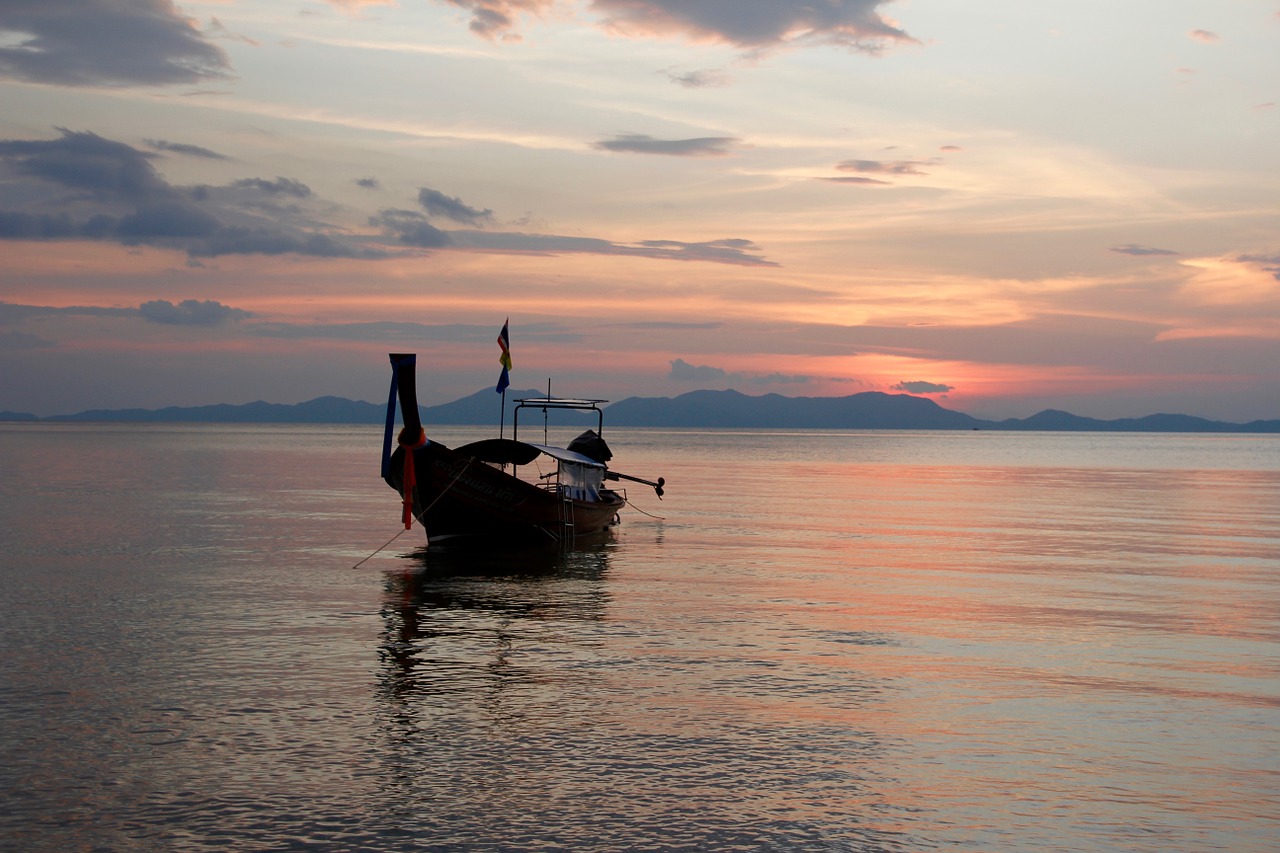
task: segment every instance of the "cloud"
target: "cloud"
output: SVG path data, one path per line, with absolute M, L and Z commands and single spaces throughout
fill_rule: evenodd
M 642 134 L 624 134 L 592 144 L 594 148 L 615 152 L 622 152 L 691 157 L 703 157 L 726 156 L 731 153 L 731 148 L 741 140 L 730 137 L 707 137 L 676 140 L 662 140 Z
M 552 255 L 567 254 L 621 255 L 663 260 L 701 261 L 743 266 L 779 266 L 758 255 L 758 247 L 750 240 L 735 238 L 693 243 L 673 240 L 650 240 L 627 244 L 596 238 L 497 232 L 456 231 L 448 233 L 455 247 L 504 252 L 513 252 Z
M 814 381 L 815 377 L 808 375 L 795 375 L 776 373 L 751 376 L 746 380 L 755 385 L 804 384 Z
M 893 391 L 903 391 L 912 394 L 944 394 L 953 390 L 955 386 L 925 381 L 902 381 L 890 387 Z
M 227 157 L 207 148 L 191 144 L 175 143 L 164 140 L 157 140 L 147 139 L 146 144 L 158 151 L 162 151 L 207 159 L 227 160 Z
M 31 318 L 64 315 L 111 317 L 137 316 L 138 309 L 94 306 L 77 306 L 59 307 L 28 305 L 0 302 L 0 323 L 16 324 Z
M 904 175 L 928 175 L 917 167 L 930 164 L 921 161 L 883 161 L 854 159 L 841 162 L 835 168 L 840 171 L 871 174 Z
M 57 346 L 56 342 L 39 336 L 19 331 L 6 330 L 0 332 L 0 351 L 13 351 L 52 348 Z
M 693 365 L 680 358 L 676 358 L 670 362 L 670 369 L 668 378 L 680 381 L 696 382 L 719 381 L 729 378 L 729 374 L 723 368 L 701 365 Z
M 366 177 L 355 180 L 356 185 L 365 189 L 376 190 L 381 189 L 381 185 L 378 179 L 373 177 Z
M 223 51 L 205 39 L 190 19 L 180 14 L 171 0 L 79 0 L 75 3 L 28 1 L 0 3 L 0 33 L 6 36 L 0 49 L 0 78 L 75 87 L 103 87 L 187 84 L 206 79 L 225 77 L 230 65 Z
M 363 246 L 341 233 L 335 235 L 316 229 L 309 219 L 277 206 L 270 207 L 270 218 L 253 212 L 263 206 L 259 197 L 282 195 L 301 200 L 311 195 L 305 184 L 285 178 L 270 181 L 254 178 L 237 181 L 226 187 L 176 187 L 167 183 L 150 164 L 154 155 L 89 132 L 75 132 L 59 127 L 60 138 L 48 140 L 0 140 L 0 163 L 12 172 L 7 199 L 40 198 L 21 209 L 0 209 L 0 239 L 46 240 L 77 239 L 113 241 L 128 245 L 147 245 L 184 250 L 192 258 L 236 254 L 275 254 L 296 253 L 327 257 L 382 258 L 386 252 Z
M 1161 256 L 1178 255 L 1178 252 L 1171 250 L 1157 248 L 1145 247 L 1134 244 L 1126 244 L 1124 245 L 1110 247 L 1108 251 L 1135 256 Z
M 730 372 L 718 367 L 692 364 L 679 358 L 670 361 L 669 378 L 677 381 L 719 384 L 734 383 L 743 383 L 760 386 L 784 384 L 805 384 L 813 381 L 814 377 L 806 375 L 797 375 L 777 373 L 763 374 L 751 374 L 740 372 Z
M 869 185 L 892 186 L 892 182 L 864 177 L 835 176 L 837 177 L 823 177 L 819 179 L 835 183 L 858 185 Z
M 747 254 L 756 251 L 756 245 L 750 240 L 736 238 L 728 238 L 718 240 L 692 243 L 670 240 L 655 240 L 641 241 L 634 253 L 655 257 L 662 257 L 675 260 L 700 260 L 743 265 L 776 266 L 778 264 Z
M 304 325 L 281 323 L 266 323 L 253 326 L 250 331 L 255 336 L 289 339 L 323 339 L 369 341 L 404 339 L 460 342 L 476 339 L 469 336 L 449 336 L 439 333 L 439 328 L 420 323 L 382 321 L 376 322 Z M 491 328 L 485 327 L 488 337 L 492 337 Z
M 704 88 L 721 87 L 727 85 L 729 81 L 728 75 L 720 70 L 708 69 L 680 73 L 670 70 L 665 73 L 670 81 L 686 88 Z
M 298 181 L 278 176 L 274 182 L 259 178 L 251 178 L 238 180 L 232 183 L 231 187 L 253 189 L 269 195 L 284 195 L 302 199 L 311 196 L 310 188 Z
M 5 161 L 19 173 L 105 200 L 121 199 L 135 202 L 171 196 L 172 190 L 159 176 L 149 162 L 151 155 L 145 154 L 125 144 L 105 139 L 95 134 L 58 128 L 61 138 L 53 140 L 0 140 L 0 161 Z
M 143 303 L 138 310 L 142 317 L 151 322 L 170 325 L 215 326 L 231 321 L 236 321 L 253 316 L 251 312 L 227 306 L 211 300 L 202 301 L 187 299 L 176 305 L 166 300 L 156 300 Z
M 0 179 L 6 182 L 6 193 L 0 197 L 0 239 L 36 241 L 91 240 L 183 250 L 191 260 L 229 255 L 303 255 L 327 258 L 381 259 L 423 250 L 439 249 L 544 255 L 585 254 L 639 257 L 660 260 L 696 261 L 745 266 L 775 266 L 750 239 L 731 238 L 697 242 L 661 239 L 622 243 L 597 238 L 473 230 L 446 231 L 429 222 L 427 213 L 388 207 L 367 218 L 367 225 L 382 230 L 382 240 L 325 223 L 315 211 L 328 210 L 305 183 L 289 178 L 243 178 L 222 186 L 173 186 L 151 164 L 158 155 L 89 133 L 59 129 L 60 138 L 40 140 L 0 140 Z M 429 213 L 474 226 L 490 224 L 493 213 L 424 187 L 417 199 Z M 398 253 L 388 243 L 403 247 Z
M 439 191 L 425 187 L 420 189 L 418 196 L 419 204 L 432 216 L 442 216 L 453 221 L 478 227 L 493 221 L 493 211 L 488 209 L 477 209 L 469 206 L 456 197 L 450 197 Z
M 562 0 L 441 0 L 448 4 L 469 11 L 472 16 L 469 27 L 472 32 L 481 37 L 492 40 L 499 39 L 513 41 L 517 41 L 521 38 L 514 30 L 517 19 L 528 14 L 538 15 L 549 11 Z
M 76 306 L 60 307 L 25 305 L 0 302 L 0 321 L 8 323 L 19 323 L 31 318 L 61 316 L 118 317 L 139 317 L 150 322 L 174 325 L 211 326 L 252 317 L 252 312 L 224 305 L 216 301 L 188 299 L 176 305 L 168 300 L 155 300 L 143 303 L 137 308 L 124 308 L 93 306 Z
M 1189 32 L 1189 36 L 1193 39 L 1201 42 L 1211 44 L 1219 42 L 1220 38 L 1216 33 L 1202 29 L 1194 29 Z
M 1270 274 L 1278 281 L 1280 281 L 1280 254 L 1270 256 L 1248 255 L 1239 256 L 1236 260 L 1240 262 L 1259 266 L 1266 272 Z
M 890 0 L 825 0 L 821 3 L 799 3 L 776 0 L 591 0 L 588 8 L 605 32 L 629 37 L 657 39 L 674 38 L 727 44 L 754 52 L 787 46 L 834 45 L 869 53 L 878 53 L 891 42 L 915 43 L 915 39 L 877 13 Z M 472 13 L 469 27 L 474 34 L 490 40 L 520 40 L 517 23 L 526 16 L 545 17 L 558 10 L 573 15 L 579 4 L 570 0 L 436 0 Z
M 866 52 L 878 52 L 888 43 L 914 41 L 904 31 L 886 21 L 876 10 L 887 0 L 827 0 L 821 3 L 800 3 L 763 0 L 592 0 L 591 9 L 602 17 L 602 25 L 609 31 L 633 37 L 662 38 L 674 36 L 700 41 L 713 41 L 751 49 L 766 49 L 788 45 L 831 44 Z
M 451 245 L 452 241 L 448 233 L 430 224 L 424 215 L 414 211 L 398 209 L 385 209 L 369 219 L 370 224 L 376 227 L 380 227 L 395 240 L 401 244 L 421 248 L 438 248 Z
M 633 322 L 606 324 L 611 328 L 625 328 L 643 331 L 670 331 L 675 330 L 686 331 L 710 330 L 724 327 L 724 322 L 689 322 L 667 321 L 637 321 Z
M 378 321 L 355 323 L 311 324 L 263 323 L 251 326 L 248 331 L 255 336 L 286 339 L 321 339 L 383 342 L 393 340 L 407 340 L 420 343 L 423 339 L 439 343 L 493 343 L 494 329 L 492 325 L 456 324 L 440 324 L 434 325 L 411 322 Z M 553 323 L 522 325 L 519 331 L 521 340 L 563 343 L 580 343 L 584 336 Z

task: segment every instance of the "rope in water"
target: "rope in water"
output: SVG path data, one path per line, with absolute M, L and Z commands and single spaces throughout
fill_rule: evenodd
M 420 514 L 413 515 L 419 523 L 425 526 L 423 518 L 448 492 L 468 469 L 475 458 L 468 458 L 465 465 L 458 472 L 453 479 Z M 410 529 L 406 527 L 382 545 L 352 567 L 353 569 L 358 568 L 387 548 Z
M 624 494 L 623 497 L 624 502 L 633 509 L 645 516 L 658 520 L 666 520 L 665 517 L 656 515 L 645 511 L 634 505 Z

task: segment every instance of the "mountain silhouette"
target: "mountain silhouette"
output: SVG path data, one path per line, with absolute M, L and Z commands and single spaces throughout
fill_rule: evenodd
M 1280 419 L 1236 424 L 1179 414 L 1156 414 L 1104 421 L 1049 408 L 1024 419 L 985 420 L 944 408 L 932 400 L 911 395 L 866 392 L 840 397 L 786 397 L 776 394 L 752 396 L 733 390 L 698 390 L 672 397 L 631 397 L 603 407 L 609 426 L 696 428 L 997 430 L 1204 432 L 1280 433 Z M 295 404 L 253 403 L 153 409 L 90 410 L 74 414 L 38 418 L 27 413 L 0 412 L 0 421 L 47 421 L 362 424 L 384 423 L 386 405 L 326 396 Z M 421 407 L 423 424 L 489 425 L 498 423 L 502 398 L 488 387 L 447 404 Z M 507 390 L 505 420 L 509 423 L 515 400 L 542 397 L 540 390 Z M 568 412 L 552 412 L 558 424 L 594 422 Z

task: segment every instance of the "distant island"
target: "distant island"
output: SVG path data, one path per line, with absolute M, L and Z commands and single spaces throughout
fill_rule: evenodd
M 720 391 L 700 390 L 673 397 L 628 398 L 604 407 L 610 426 L 685 428 L 859 429 L 1097 431 L 1280 433 L 1280 419 L 1236 424 L 1177 414 L 1154 414 L 1136 418 L 1101 420 L 1048 409 L 1024 419 L 984 420 L 944 408 L 930 399 L 904 394 L 866 392 L 840 397 L 785 397 L 774 393 L 755 397 L 732 390 Z M 73 414 L 40 418 L 28 413 L 0 412 L 0 421 L 45 422 L 131 422 L 377 424 L 385 422 L 386 405 L 325 395 L 299 404 L 248 403 L 150 409 L 91 410 Z M 455 425 L 495 424 L 498 406 L 493 390 L 487 388 L 460 400 L 421 408 L 423 423 Z M 543 396 L 539 390 L 508 391 L 508 400 Z

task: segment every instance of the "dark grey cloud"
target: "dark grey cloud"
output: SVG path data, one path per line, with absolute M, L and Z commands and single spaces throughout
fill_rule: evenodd
M 140 305 L 138 311 L 145 320 L 157 323 L 173 325 L 213 326 L 243 319 L 253 316 L 251 312 L 224 305 L 216 301 L 188 299 L 177 304 L 164 300 L 153 300 Z
M 891 386 L 891 390 L 906 392 L 912 394 L 944 394 L 953 390 L 954 386 L 944 384 L 925 381 L 903 381 Z
M 225 77 L 230 67 L 225 52 L 209 42 L 170 0 L 6 0 L 0 3 L 0 34 L 5 36 L 0 52 L 0 78 L 66 86 L 87 87 L 188 84 L 207 79 Z
M 1124 254 L 1136 256 L 1159 256 L 1178 255 L 1178 252 L 1171 250 L 1157 248 L 1145 247 L 1134 244 L 1123 245 L 1110 247 L 1109 251 Z
M 421 248 L 438 248 L 451 245 L 452 241 L 448 233 L 430 224 L 424 215 L 415 211 L 398 209 L 385 209 L 369 219 L 371 225 L 382 228 L 392 239 L 401 244 Z
M 437 190 L 424 187 L 419 190 L 418 200 L 429 216 L 441 216 L 458 223 L 479 227 L 493 221 L 493 210 L 472 208 L 456 197 L 450 197 Z
M 273 181 L 260 178 L 250 178 L 238 180 L 232 183 L 231 187 L 253 189 L 269 195 L 283 195 L 301 199 L 310 197 L 312 192 L 308 186 L 296 180 L 280 177 Z
M 61 138 L 50 140 L 0 140 L 0 161 L 4 161 L 17 173 L 35 178 L 101 199 L 110 200 L 122 199 L 136 201 L 171 196 L 174 192 L 155 171 L 150 162 L 151 155 L 137 150 L 126 144 L 109 140 L 90 132 L 76 132 L 57 127 Z
M 363 177 L 355 180 L 356 185 L 366 189 L 374 190 L 381 189 L 381 185 L 378 179 L 374 177 Z
M 690 157 L 727 156 L 740 140 L 730 137 L 709 137 L 669 140 L 664 140 L 641 134 L 623 134 L 610 139 L 602 140 L 593 144 L 594 148 L 615 152 L 637 153 Z
M 237 181 L 226 187 L 177 187 L 169 184 L 151 165 L 155 155 L 89 132 L 77 132 L 59 128 L 59 138 L 42 140 L 0 140 L 0 168 L 7 169 L 12 182 L 24 180 L 42 193 L 13 193 L 13 199 L 43 194 L 44 202 L 8 210 L 0 198 L 0 239 L 50 240 L 77 239 L 112 241 L 130 245 L 152 245 L 183 250 L 192 258 L 236 254 L 274 254 L 297 253 L 331 257 L 373 258 L 386 256 L 384 251 L 364 246 L 340 233 L 331 234 L 314 226 L 305 216 L 277 206 L 270 206 L 270 217 L 258 215 L 263 196 L 306 200 L 312 193 L 303 183 L 282 177 L 272 181 L 256 178 Z
M 605 28 L 631 35 L 647 37 L 681 36 L 698 40 L 714 40 L 748 48 L 765 49 L 786 45 L 831 44 L 873 53 L 894 41 L 914 41 L 903 30 L 887 22 L 876 10 L 889 0 L 826 0 L 820 3 L 780 2 L 776 0 L 593 0 L 590 7 L 602 17 Z
M 165 140 L 147 139 L 146 144 L 158 151 L 208 159 L 227 160 L 226 156 L 206 148 L 192 144 L 176 143 Z

